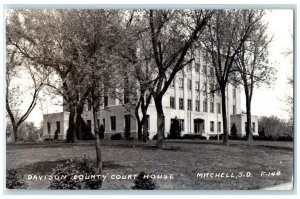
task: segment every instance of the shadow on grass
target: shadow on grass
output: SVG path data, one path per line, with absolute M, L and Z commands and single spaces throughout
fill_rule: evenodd
M 31 164 L 26 165 L 19 168 L 24 174 L 45 175 L 48 175 L 52 173 L 52 171 L 58 164 L 62 164 L 62 165 L 66 164 L 66 163 L 68 159 L 59 159 L 61 160 L 53 161 L 44 161 L 38 162 Z M 111 169 L 110 170 L 116 169 L 125 168 L 125 166 L 118 164 L 117 164 L 112 161 L 103 161 L 103 170 Z

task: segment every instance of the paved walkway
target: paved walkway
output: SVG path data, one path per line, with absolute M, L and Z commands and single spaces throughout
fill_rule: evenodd
M 292 190 L 293 188 L 293 183 L 291 182 L 287 182 L 289 183 L 279 184 L 281 185 L 277 185 L 270 187 L 264 188 L 261 190 Z

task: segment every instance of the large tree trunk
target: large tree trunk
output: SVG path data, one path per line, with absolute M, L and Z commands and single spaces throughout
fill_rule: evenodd
M 20 127 L 15 124 L 11 125 L 13 126 L 12 141 L 13 142 L 17 142 L 19 138 L 18 137 L 18 127 Z
M 81 104 L 77 106 L 76 110 L 76 114 L 75 127 L 74 129 L 76 137 L 78 140 L 82 140 L 83 133 L 82 131 L 83 127 L 82 129 L 82 124 L 83 120 L 81 114 L 82 116 L 83 110 L 84 105 L 82 104 Z
M 142 123 L 143 133 L 143 142 L 147 142 L 148 138 L 148 128 L 149 128 L 147 124 L 148 120 L 147 122 L 147 115 L 145 115 L 147 114 L 143 115 Z
M 155 99 L 155 103 L 157 114 L 157 146 L 159 149 L 163 149 L 164 147 L 164 136 L 165 118 L 162 105 L 162 97 L 157 97 L 153 99 Z
M 136 106 L 135 109 L 135 114 L 137 122 L 138 134 L 138 140 L 141 141 L 142 139 L 142 123 L 140 119 L 138 110 L 139 110 L 140 105 L 140 101 L 139 101 Z
M 93 108 L 93 112 L 94 128 L 95 145 L 96 153 L 96 169 L 97 167 L 96 172 L 97 174 L 101 174 L 102 172 L 102 158 L 100 145 L 100 141 L 99 132 L 97 126 L 96 110 L 95 112 Z
M 246 133 L 247 141 L 253 141 L 253 134 L 251 126 L 252 123 L 251 118 L 251 101 L 247 96 L 246 99 L 246 106 L 247 114 L 247 118 Z
M 69 118 L 68 133 L 70 133 L 70 140 L 67 139 L 68 142 L 72 142 L 73 143 L 77 142 L 76 133 L 75 129 L 74 131 L 75 125 L 75 120 L 74 122 L 75 113 L 75 109 L 74 107 L 70 107 L 69 110 L 70 111 Z
M 226 102 L 226 86 L 220 88 L 221 90 L 222 110 L 222 114 L 223 130 L 223 145 L 228 145 L 228 138 L 227 119 Z

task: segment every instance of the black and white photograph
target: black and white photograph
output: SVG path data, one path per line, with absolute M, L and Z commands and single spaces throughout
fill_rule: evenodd
M 104 190 L 118 190 L 145 191 L 149 194 L 159 190 L 177 191 L 182 190 L 196 191 L 235 190 L 294 191 L 294 90 L 295 10 L 292 6 L 282 8 L 241 6 L 237 8 L 203 7 L 199 5 L 189 8 L 164 7 L 160 9 L 147 7 L 112 9 L 98 7 L 82 8 L 27 8 L 5 8 L 5 57 L 4 76 L 5 130 L 4 134 L 5 162 L 5 190 L 12 192 L 16 191 L 45 190 L 50 193 L 59 190 L 98 190 L 99 195 Z

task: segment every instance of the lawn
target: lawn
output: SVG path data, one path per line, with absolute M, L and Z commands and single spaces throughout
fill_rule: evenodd
M 150 141 L 146 144 L 135 141 L 105 141 L 102 144 L 102 152 L 104 169 L 103 174 L 108 174 L 102 185 L 102 189 L 109 190 L 130 189 L 134 184 L 134 179 L 110 179 L 115 175 L 131 175 L 140 173 L 142 171 L 156 175 L 168 175 L 167 179 L 153 179 L 159 189 L 166 190 L 240 190 L 259 189 L 291 181 L 293 173 L 293 142 L 287 142 L 255 141 L 249 145 L 246 141 L 230 141 L 230 146 L 223 146 L 222 141 L 212 140 L 187 140 L 169 141 L 166 141 L 167 150 L 159 150 L 155 148 L 155 141 Z M 35 143 L 26 143 L 8 144 L 6 148 L 6 161 L 7 169 L 14 168 L 19 168 L 25 175 L 25 180 L 30 175 L 50 175 L 54 167 L 59 163 L 65 162 L 67 158 L 86 157 L 95 160 L 95 149 L 93 141 L 85 141 L 75 144 L 69 144 L 61 142 L 52 142 L 49 147 L 49 142 Z M 32 180 L 28 181 L 29 189 L 47 189 L 51 181 L 47 180 Z M 208 172 L 211 177 L 204 177 Z M 278 174 L 273 176 L 271 172 L 275 172 Z

